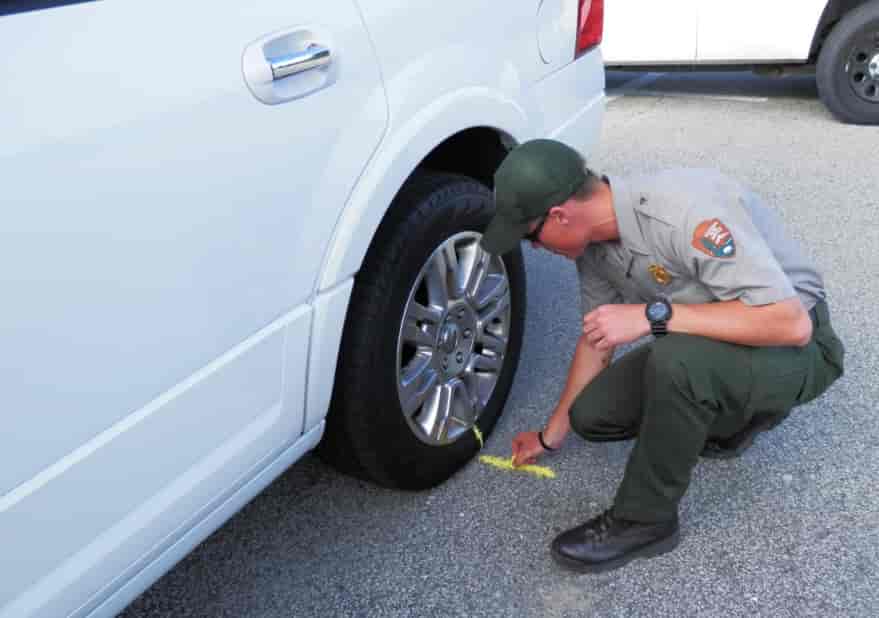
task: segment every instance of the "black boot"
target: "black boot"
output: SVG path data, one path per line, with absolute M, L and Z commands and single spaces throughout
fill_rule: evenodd
M 613 517 L 610 509 L 600 515 L 577 527 L 560 534 L 551 544 L 552 556 L 559 564 L 569 569 L 582 572 L 602 572 L 618 568 L 639 557 L 649 558 L 669 552 L 677 546 L 680 540 L 677 516 L 672 520 L 654 523 L 644 523 L 625 520 Z

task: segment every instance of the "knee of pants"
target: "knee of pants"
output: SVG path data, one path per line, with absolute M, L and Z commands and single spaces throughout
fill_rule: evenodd
M 588 413 L 582 406 L 578 406 L 578 400 L 575 400 L 569 411 L 569 418 L 571 429 L 581 437 L 588 440 L 587 436 L 591 435 L 591 426 L 593 420 Z
M 700 351 L 699 338 L 689 335 L 672 334 L 659 338 L 651 344 L 651 349 L 647 359 L 647 375 L 655 376 L 658 380 L 679 383 L 687 380 L 691 372 L 698 369 L 700 360 L 706 361 Z
M 613 422 L 613 416 L 611 408 L 606 401 L 599 397 L 586 398 L 577 397 L 569 412 L 569 418 L 571 429 L 583 439 L 592 442 L 602 442 L 622 440 L 632 438 L 637 432 L 636 428 Z

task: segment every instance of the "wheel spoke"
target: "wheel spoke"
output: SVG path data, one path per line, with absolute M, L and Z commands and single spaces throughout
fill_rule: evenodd
M 480 312 L 479 317 L 483 328 L 493 320 L 501 316 L 510 305 L 510 296 L 506 289 L 506 282 L 504 282 L 504 290 L 498 295 L 492 298 L 493 302 L 486 307 L 485 310 Z
M 430 304 L 436 307 L 444 308 L 448 306 L 451 297 L 448 283 L 449 277 L 449 264 L 448 264 L 445 251 L 440 251 L 435 254 L 425 275 L 425 282 L 427 287 Z
M 477 311 L 481 311 L 494 302 L 507 292 L 508 286 L 506 278 L 502 275 L 498 274 L 487 275 L 475 299 L 475 304 Z
M 491 256 L 481 248 L 478 243 L 474 243 L 471 250 L 466 253 L 464 261 L 462 265 L 462 289 L 471 302 L 476 302 L 477 294 L 483 283 L 487 274 Z
M 484 350 L 487 350 L 491 352 L 493 356 L 501 357 L 505 353 L 508 341 L 506 337 L 496 335 L 486 332 L 482 332 L 477 341 L 482 344 Z
M 462 427 L 468 427 L 472 426 L 476 419 L 476 413 L 477 411 L 475 398 L 466 382 L 460 379 L 454 379 L 449 385 L 452 392 L 452 404 L 450 421 L 456 423 Z
M 426 307 L 413 300 L 409 304 L 404 317 L 403 334 L 403 341 L 410 344 L 421 347 L 432 347 L 436 340 L 438 325 L 442 318 L 442 311 L 433 307 Z
M 449 241 L 445 244 L 443 248 L 444 257 L 448 274 L 447 280 L 452 281 L 452 286 L 449 291 L 452 298 L 457 298 L 461 292 L 461 288 L 458 279 L 461 268 L 457 249 L 454 242 Z
M 439 443 L 446 442 L 453 427 L 465 428 L 470 426 L 475 422 L 477 408 L 466 384 L 461 379 L 454 379 L 449 382 L 436 388 L 425 405 L 417 421 L 427 436 Z
M 441 385 L 435 389 L 435 391 L 423 408 L 422 412 L 418 417 L 417 421 L 426 435 L 435 441 L 442 442 L 447 434 L 448 426 L 448 422 L 451 415 L 452 397 L 451 389 L 446 385 Z
M 494 373 L 476 372 L 472 371 L 472 362 L 471 367 L 462 377 L 468 386 L 468 391 L 475 400 L 477 410 L 476 415 L 485 408 L 497 382 L 498 375 Z
M 502 358 L 497 356 L 482 354 L 473 354 L 471 365 L 474 371 L 479 372 L 484 372 L 499 373 L 502 366 Z
M 403 412 L 408 416 L 412 416 L 422 407 L 433 392 L 437 390 L 438 381 L 438 375 L 431 365 L 431 357 L 428 353 L 415 356 L 403 371 L 400 377 L 400 399 Z

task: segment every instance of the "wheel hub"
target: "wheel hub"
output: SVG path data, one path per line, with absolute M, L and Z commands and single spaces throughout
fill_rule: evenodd
M 872 33 L 866 32 L 855 40 L 845 67 L 851 89 L 858 98 L 870 103 L 879 104 L 879 51 L 879 33 Z
M 474 340 L 474 333 L 477 326 L 477 319 L 472 309 L 466 301 L 449 307 L 439 333 L 436 350 L 443 373 L 448 377 L 460 375 L 468 366 L 473 348 Z
M 457 346 L 460 339 L 460 335 L 458 327 L 453 323 L 445 323 L 441 332 L 438 344 L 439 348 L 446 353 L 450 353 L 454 351 Z

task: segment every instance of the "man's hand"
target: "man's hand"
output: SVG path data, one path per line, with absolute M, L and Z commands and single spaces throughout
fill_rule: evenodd
M 539 456 L 543 454 L 544 450 L 539 441 L 538 432 L 522 432 L 514 437 L 512 444 L 513 460 L 514 466 L 529 464 L 534 464 Z
M 607 304 L 599 307 L 587 314 L 583 320 L 583 333 L 589 344 L 600 350 L 607 350 L 619 345 L 630 343 L 650 333 L 650 325 L 645 314 L 645 305 L 639 304 Z

